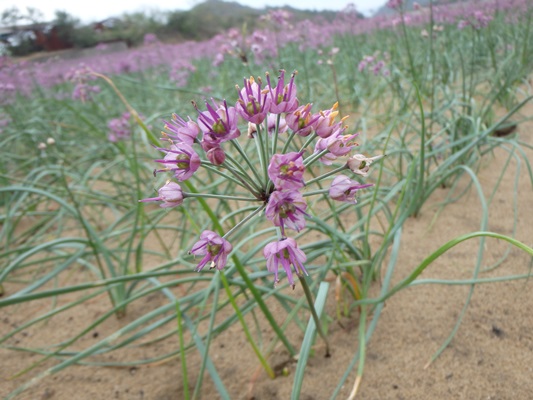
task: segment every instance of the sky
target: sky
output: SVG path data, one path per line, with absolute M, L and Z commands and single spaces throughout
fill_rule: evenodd
M 43 12 L 45 20 L 52 20 L 56 10 L 65 11 L 86 23 L 101 20 L 111 16 L 117 16 L 125 12 L 147 11 L 154 10 L 186 10 L 195 6 L 200 0 L 99 0 L 82 1 L 62 0 L 0 0 L 0 12 L 17 5 L 21 11 L 25 11 L 26 7 L 34 7 Z M 367 15 L 372 11 L 377 9 L 387 1 L 385 0 L 261 0 L 238 0 L 239 3 L 256 8 L 262 8 L 267 4 L 271 7 L 282 6 L 289 3 L 293 8 L 316 10 L 341 10 L 350 2 L 354 3 L 359 11 Z

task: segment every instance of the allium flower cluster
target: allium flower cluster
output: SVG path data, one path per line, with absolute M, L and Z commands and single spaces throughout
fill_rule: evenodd
M 131 133 L 132 127 L 130 122 L 131 116 L 129 112 L 124 112 L 119 118 L 115 118 L 110 120 L 107 125 L 109 129 L 108 136 L 108 140 L 112 142 L 116 142 L 127 139 L 131 137 Z
M 140 200 L 146 202 L 162 202 L 164 208 L 181 206 L 187 198 L 204 197 L 235 201 L 246 201 L 257 206 L 250 215 L 228 227 L 226 232 L 205 230 L 190 250 L 190 254 L 203 257 L 195 270 L 200 271 L 206 266 L 222 270 L 234 249 L 228 240 L 234 231 L 246 225 L 254 216 L 262 215 L 277 228 L 278 237 L 264 248 L 267 270 L 274 274 L 274 282 L 279 283 L 279 271 L 285 272 L 290 286 L 295 286 L 294 274 L 300 276 L 307 275 L 305 254 L 291 234 L 305 230 L 309 216 L 306 198 L 313 195 L 328 196 L 333 200 L 355 204 L 357 192 L 373 185 L 359 182 L 351 178 L 367 176 L 371 165 L 382 156 L 368 157 L 362 154 L 350 156 L 356 145 L 357 133 L 349 133 L 344 118 L 340 118 L 336 103 L 327 110 L 314 111 L 311 103 L 300 106 L 295 82 L 296 72 L 286 81 L 285 71 L 281 70 L 275 86 L 267 73 L 265 86 L 261 79 L 245 79 L 242 89 L 237 86 L 237 100 L 232 105 L 226 101 L 206 101 L 203 109 L 193 101 L 197 114 L 196 118 L 183 118 L 175 114 L 164 124 L 163 139 L 169 146 L 157 148 L 165 155 L 155 161 L 163 165 L 153 173 L 170 172 L 178 182 L 203 183 L 204 175 L 197 176 L 203 167 L 238 186 L 247 193 L 247 197 L 210 193 L 184 192 L 179 183 L 168 181 L 158 191 L 158 196 Z M 317 177 L 309 172 L 316 162 L 327 166 L 336 165 L 333 170 Z M 308 190 L 314 183 L 334 177 L 328 189 Z M 247 135 L 241 135 L 240 123 L 246 126 Z M 336 174 L 343 171 L 351 176 Z M 254 142 L 252 146 L 247 145 L 248 140 Z
M 387 54 L 383 54 L 383 58 L 380 59 L 380 55 L 378 51 L 373 56 L 367 56 L 363 57 L 358 66 L 358 71 L 363 72 L 367 70 L 372 72 L 376 76 L 380 74 L 384 76 L 389 76 L 390 72 L 386 67 L 386 62 Z

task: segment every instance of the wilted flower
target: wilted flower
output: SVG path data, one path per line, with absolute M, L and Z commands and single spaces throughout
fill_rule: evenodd
M 335 200 L 340 201 L 357 204 L 357 202 L 355 197 L 357 190 L 372 186 L 372 184 L 362 184 L 343 175 L 338 175 L 332 182 L 331 186 L 329 190 L 330 197 Z
M 382 158 L 384 155 L 380 155 L 369 158 L 361 154 L 357 154 L 348 159 L 347 163 L 347 167 L 354 173 L 363 176 L 367 176 L 371 164 L 375 161 Z
M 307 205 L 301 194 L 297 191 L 274 191 L 270 196 L 265 212 L 266 218 L 273 222 L 275 226 L 280 226 L 282 235 L 285 235 L 284 230 L 285 227 L 298 231 L 304 228 L 306 224 L 305 220 Z
M 205 230 L 200 236 L 200 240 L 194 244 L 190 252 L 191 254 L 198 255 L 204 255 L 203 258 L 195 269 L 195 271 L 201 271 L 208 262 L 211 262 L 209 267 L 210 269 L 215 268 L 222 270 L 225 266 L 227 262 L 227 256 L 232 250 L 232 245 L 226 240 L 213 231 Z
M 178 206 L 182 204 L 184 198 L 181 187 L 176 183 L 169 181 L 157 191 L 159 195 L 158 197 L 144 199 L 138 201 L 143 202 L 164 201 L 159 207 L 166 208 Z
M 303 178 L 304 169 L 302 153 L 292 152 L 285 154 L 277 154 L 273 155 L 268 168 L 268 175 L 277 190 L 297 190 L 305 185 Z
M 284 239 L 267 244 L 264 249 L 263 253 L 266 260 L 266 264 L 268 271 L 274 274 L 275 285 L 279 282 L 278 273 L 280 265 L 284 270 L 287 275 L 287 279 L 294 290 L 295 285 L 291 266 L 292 264 L 297 275 L 308 275 L 308 274 L 303 264 L 307 259 L 305 253 L 300 249 L 299 249 L 295 240 L 291 238 L 284 238 Z
M 184 181 L 190 178 L 199 167 L 201 163 L 200 158 L 190 145 L 183 143 L 178 143 L 171 146 L 170 149 L 164 149 L 162 148 L 158 149 L 167 153 L 164 159 L 154 160 L 158 162 L 165 164 L 169 166 L 155 172 L 174 171 L 175 177 L 180 181 Z

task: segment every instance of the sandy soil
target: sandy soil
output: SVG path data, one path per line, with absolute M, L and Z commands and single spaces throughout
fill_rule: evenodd
M 530 281 L 520 281 L 477 285 L 461 325 L 447 349 L 430 366 L 424 367 L 452 331 L 468 295 L 469 286 L 420 285 L 402 291 L 387 301 L 377 327 L 368 346 L 365 372 L 358 395 L 359 399 L 533 399 L 533 318 L 530 311 L 533 304 L 533 293 Z M 180 361 L 177 357 L 167 362 L 128 368 L 77 366 L 44 378 L 16 399 L 140 399 L 175 400 L 183 397 Z M 428 255 L 449 240 L 461 234 L 480 230 L 481 209 L 477 194 L 473 190 L 437 215 L 439 202 L 446 198 L 448 190 L 437 190 L 419 216 L 407 221 L 403 228 L 401 257 L 393 275 L 393 284 L 400 281 Z M 233 399 L 289 399 L 295 365 L 281 348 L 276 349 L 270 360 L 278 368 L 286 368 L 289 375 L 270 380 L 261 369 L 239 325 L 235 325 L 213 341 L 211 355 Z M 323 358 L 324 348 L 319 339 L 307 369 L 301 400 L 328 399 L 357 349 L 358 312 L 338 324 L 335 320 L 328 326 L 333 356 Z M 82 307 L 67 311 L 45 322 L 24 330 L 7 341 L 9 346 L 36 346 L 57 343 L 71 336 L 107 310 L 110 301 L 104 294 L 90 300 Z M 434 262 L 420 278 L 471 279 L 480 241 L 475 239 L 459 245 Z M 517 163 L 514 159 L 490 206 L 490 231 L 513 235 L 513 186 Z M 37 360 L 40 356 L 0 348 L 0 397 L 5 395 L 54 363 L 49 361 L 25 375 L 10 380 L 6 379 Z M 518 220 L 515 237 L 529 245 L 533 244 L 532 186 L 522 161 L 517 198 Z M 83 336 L 76 348 L 87 347 L 165 301 L 155 294 L 147 303 L 134 303 L 123 321 L 112 318 Z M 4 309 L 0 315 L 0 337 L 30 317 L 51 309 L 52 303 L 48 300 Z M 484 278 L 528 273 L 532 260 L 519 250 L 511 249 L 504 261 L 497 269 L 479 274 Z M 478 176 L 486 194 L 490 193 L 508 156 L 506 151 L 501 149 L 486 157 Z M 147 357 L 178 347 L 175 336 L 154 345 L 116 352 L 100 359 L 110 361 Z M 507 250 L 509 246 L 488 238 L 485 243 L 484 266 L 493 265 Z M 190 388 L 194 387 L 201 360 L 196 353 L 188 358 L 190 373 Z M 523 141 L 533 144 L 533 122 L 520 124 L 518 133 Z M 217 399 L 210 378 L 206 374 L 203 395 L 205 399 Z M 352 372 L 338 398 L 346 398 L 351 391 L 355 376 Z M 332 286 L 327 313 L 334 317 L 335 305 Z M 297 347 L 302 339 L 302 332 L 295 332 L 292 341 Z M 83 281 L 83 276 L 71 276 L 70 284 Z M 524 115 L 533 115 L 531 103 L 524 111 Z M 301 297 L 299 288 L 286 294 Z M 527 157 L 533 161 L 533 151 L 526 150 Z M 263 332 L 266 341 L 270 334 L 266 328 Z

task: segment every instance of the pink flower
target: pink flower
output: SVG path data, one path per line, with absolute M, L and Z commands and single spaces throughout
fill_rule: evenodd
M 131 136 L 132 130 L 130 123 L 130 113 L 125 111 L 120 118 L 116 118 L 109 121 L 108 124 L 109 131 L 108 136 L 108 141 L 115 142 L 129 138 Z
M 269 134 L 273 134 L 275 132 L 277 121 L 279 115 L 269 113 L 267 117 L 267 129 Z M 278 131 L 279 134 L 287 132 L 288 128 L 286 121 L 284 117 L 280 116 Z
M 236 104 L 237 111 L 242 117 L 244 119 L 254 124 L 261 124 L 264 120 L 270 108 L 271 99 L 266 95 L 268 94 L 261 91 L 261 84 L 256 82 L 252 76 L 249 80 L 244 79 L 244 86 L 239 93 L 239 99 Z
M 301 106 L 291 113 L 288 113 L 285 118 L 288 126 L 292 131 L 301 136 L 308 136 L 312 132 L 314 124 L 318 118 L 318 116 L 315 116 L 310 113 L 312 105 L 308 104 L 304 106 Z
M 190 178 L 198 169 L 201 163 L 200 158 L 190 145 L 183 143 L 178 143 L 171 146 L 170 149 L 164 149 L 160 148 L 159 150 L 166 152 L 164 159 L 154 160 L 157 162 L 169 165 L 169 166 L 155 172 L 174 171 L 175 178 L 180 181 L 184 181 Z
M 326 138 L 332 135 L 334 131 L 340 127 L 342 123 L 342 121 L 335 123 L 335 119 L 339 112 L 337 111 L 338 103 L 335 103 L 331 109 L 323 111 L 320 111 L 318 116 L 314 124 L 314 127 L 316 134 L 322 138 Z
M 228 107 L 226 101 L 224 100 L 222 105 L 219 105 L 212 99 L 213 106 L 206 102 L 207 112 L 200 112 L 195 104 L 195 107 L 199 113 L 198 124 L 204 135 L 203 140 L 209 142 L 218 144 L 239 137 L 241 133 L 238 127 L 238 119 L 236 111 L 234 107 Z
M 273 155 L 268 168 L 268 174 L 274 185 L 277 190 L 297 190 L 301 188 L 305 185 L 303 178 L 304 168 L 302 154 L 302 152 L 293 152 L 285 154 L 277 154 Z
M 161 187 L 158 191 L 159 196 L 157 197 L 144 199 L 138 201 L 142 202 L 163 201 L 163 205 L 162 203 L 159 207 L 166 208 L 178 206 L 182 204 L 184 198 L 181 187 L 176 183 L 169 181 L 165 185 Z
M 279 283 L 278 272 L 280 265 L 284 270 L 287 275 L 288 280 L 290 284 L 294 289 L 295 286 L 291 264 L 294 268 L 295 273 L 300 276 L 308 274 L 303 264 L 307 259 L 305 253 L 300 249 L 299 249 L 295 240 L 291 238 L 286 238 L 279 241 L 272 242 L 266 245 L 263 252 L 265 258 L 268 271 L 274 274 L 275 285 Z
M 337 159 L 337 157 L 344 156 L 349 153 L 352 149 L 359 145 L 354 140 L 359 134 L 346 135 L 342 135 L 346 128 L 345 126 L 335 132 L 329 137 L 324 139 L 320 138 L 316 143 L 314 153 L 319 153 L 327 149 L 328 153 L 324 154 L 319 160 L 326 165 L 331 165 L 333 161 Z
M 284 227 L 299 231 L 306 226 L 305 216 L 307 216 L 306 210 L 307 205 L 302 196 L 298 191 L 274 191 L 270 196 L 265 212 L 266 218 L 273 222 L 275 226 L 281 227 L 282 236 L 285 236 Z
M 198 125 L 188 117 L 188 121 L 186 121 L 176 114 L 174 112 L 172 115 L 172 121 L 168 122 L 164 120 L 165 124 L 164 128 L 171 132 L 168 136 L 176 141 L 181 142 L 192 145 L 200 132 L 200 129 Z
M 205 230 L 200 236 L 200 240 L 194 244 L 190 252 L 191 254 L 204 256 L 198 265 L 195 269 L 196 272 L 201 271 L 208 262 L 211 262 L 209 268 L 211 269 L 215 268 L 222 270 L 225 266 L 227 262 L 227 256 L 232 250 L 232 246 L 228 241 L 221 237 L 213 231 Z
M 224 162 L 226 158 L 225 152 L 219 147 L 213 147 L 206 152 L 206 155 L 209 161 L 214 165 L 218 166 L 224 163 Z
M 278 114 L 292 112 L 296 110 L 298 106 L 298 100 L 296 96 L 297 91 L 294 82 L 296 72 L 292 73 L 290 83 L 284 86 L 284 77 L 285 71 L 280 69 L 280 74 L 276 88 L 272 88 L 269 75 L 267 72 L 268 91 L 269 89 L 268 96 L 271 101 L 270 106 L 270 113 L 274 114 Z
M 372 184 L 362 184 L 343 175 L 338 175 L 333 181 L 329 190 L 330 197 L 334 200 L 356 204 L 357 202 L 355 197 L 357 190 L 372 186 Z

